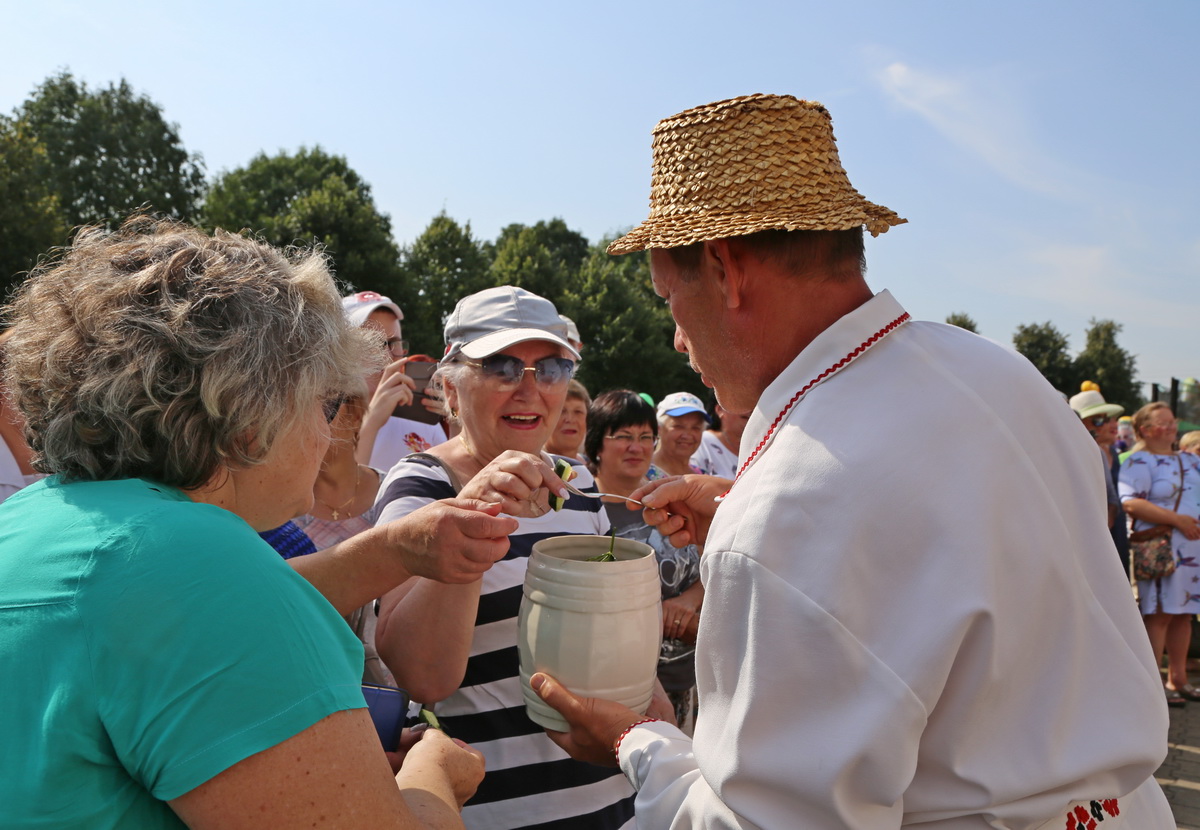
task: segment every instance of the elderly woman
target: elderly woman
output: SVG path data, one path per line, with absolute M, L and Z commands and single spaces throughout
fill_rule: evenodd
M 659 661 L 658 676 L 674 708 L 676 721 L 689 734 L 694 707 L 695 665 L 695 645 L 704 590 L 699 578 L 700 551 L 694 544 L 677 548 L 644 522 L 642 512 L 629 509 L 624 499 L 605 496 L 603 500 L 606 512 L 618 536 L 644 542 L 653 548 L 657 559 L 662 590 L 663 638 Z M 656 410 L 632 390 L 614 390 L 598 395 L 589 411 L 585 448 L 600 492 L 627 497 L 646 483 L 657 435 Z
M 659 442 L 653 457 L 649 478 L 655 479 L 667 476 L 700 473 L 701 469 L 691 462 L 692 455 L 700 448 L 706 425 L 710 424 L 710 419 L 701 400 L 690 393 L 678 392 L 666 396 L 659 403 L 657 409 L 657 419 L 659 427 Z
M 568 385 L 566 399 L 561 415 L 545 447 L 546 452 L 565 457 L 573 461 L 584 461 L 581 453 L 587 429 L 587 416 L 591 401 L 588 391 L 579 381 L 572 379 Z
M 1165 649 L 1168 663 L 1165 695 L 1169 705 L 1182 706 L 1188 700 L 1200 700 L 1200 690 L 1190 684 L 1187 672 L 1187 659 L 1191 636 L 1191 619 L 1200 609 L 1200 592 L 1195 589 L 1193 578 L 1200 574 L 1200 458 L 1174 449 L 1178 423 L 1166 403 L 1154 402 L 1142 407 L 1131 417 L 1137 442 L 1121 470 L 1118 488 L 1125 512 L 1132 518 L 1130 541 L 1137 542 L 1139 532 L 1161 527 L 1169 536 L 1176 565 L 1174 572 L 1164 578 L 1137 580 L 1139 604 L 1156 658 L 1160 660 Z
M 360 693 L 363 651 L 338 611 L 347 612 L 414 573 L 457 581 L 472 580 L 503 553 L 512 521 L 468 502 L 445 504 L 288 565 L 255 534 L 310 510 L 315 479 L 341 393 L 379 346 L 348 326 L 322 256 L 284 252 L 240 236 L 136 218 L 115 234 L 84 230 L 63 257 L 30 276 L 12 302 L 7 381 L 25 423 L 36 469 L 51 475 L 0 504 L 0 670 L 6 683 L 0 726 L 5 742 L 0 788 L 6 827 L 451 827 L 484 772 L 478 753 L 433 731 L 420 737 L 394 778 Z
M 504 285 L 461 299 L 444 326 L 448 348 L 441 364 L 447 407 L 462 429 L 456 437 L 392 468 L 379 501 L 379 521 L 401 518 L 434 500 L 455 495 L 502 503 L 504 512 L 521 517 L 507 556 L 471 585 L 446 585 L 423 579 L 413 580 L 383 597 L 376 647 L 402 687 L 424 704 L 438 703 L 437 713 L 450 733 L 479 746 L 491 770 L 462 817 L 471 828 L 543 827 L 616 828 L 633 825 L 633 790 L 617 769 L 598 769 L 570 759 L 526 716 L 518 673 L 517 620 L 528 557 L 533 542 L 551 535 L 606 533 L 609 525 L 598 501 L 572 495 L 559 513 L 548 510 L 548 493 L 567 494 L 540 452 L 559 417 L 578 354 L 567 342 L 565 327 L 551 302 L 522 289 Z M 575 483 L 581 490 L 592 486 L 592 475 L 579 463 Z

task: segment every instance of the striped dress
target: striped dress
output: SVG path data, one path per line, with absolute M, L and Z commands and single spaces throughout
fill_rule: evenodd
M 437 712 L 450 734 L 477 748 L 486 758 L 486 775 L 477 792 L 462 812 L 465 825 L 472 830 L 522 828 L 541 830 L 613 830 L 634 827 L 634 790 L 617 768 L 604 768 L 573 760 L 547 738 L 542 728 L 526 717 L 518 671 L 517 620 L 528 556 L 536 540 L 566 534 L 604 534 L 610 525 L 599 501 L 572 495 L 562 510 L 534 519 L 521 519 L 517 531 L 510 536 L 510 551 L 484 575 L 474 634 L 462 687 L 437 705 Z M 386 477 L 376 509 L 378 524 L 399 518 L 434 500 L 455 497 L 445 470 L 421 458 L 405 463 L 398 463 Z M 595 488 L 591 475 L 581 463 L 571 460 L 578 475 L 572 482 L 581 489 Z

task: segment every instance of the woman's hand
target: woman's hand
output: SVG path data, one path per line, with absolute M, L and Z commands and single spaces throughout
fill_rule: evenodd
M 549 496 L 553 493 L 565 498 L 568 494 L 560 479 L 541 456 L 510 450 L 502 453 L 490 462 L 463 487 L 459 495 L 501 505 L 502 513 L 517 517 L 538 517 L 550 511 Z
M 695 641 L 699 623 L 701 606 L 704 594 L 702 584 L 698 581 L 678 595 L 662 601 L 663 621 L 663 634 L 665 638 L 679 639 L 690 642 Z
M 412 404 L 416 382 L 405 373 L 405 367 L 411 358 L 403 357 L 392 362 L 384 368 L 368 406 L 363 420 L 364 426 L 370 425 L 376 432 L 392 415 L 397 406 Z
M 1174 513 L 1174 519 L 1171 523 L 1186 539 L 1191 540 L 1200 539 L 1200 522 L 1194 517 L 1180 513 Z
M 463 584 L 475 581 L 508 551 L 509 543 L 508 536 L 517 530 L 517 522 L 511 517 L 499 516 L 500 508 L 497 504 L 461 498 L 433 502 L 383 526 L 389 530 L 389 538 L 400 552 L 405 567 L 411 574 L 450 584 Z
M 676 547 L 683 547 L 690 543 L 701 545 L 706 541 L 709 526 L 718 506 L 715 498 L 728 491 L 732 484 L 730 480 L 712 476 L 690 474 L 656 480 L 635 490 L 630 497 L 644 502 L 643 517 L 647 524 L 654 527 Z
M 407 786 L 411 783 L 419 783 L 432 772 L 439 772 L 444 775 L 459 809 L 475 792 L 484 775 L 485 763 L 482 754 L 462 741 L 450 738 L 438 729 L 415 730 L 416 739 L 407 750 L 396 780 L 402 792 L 408 797 Z

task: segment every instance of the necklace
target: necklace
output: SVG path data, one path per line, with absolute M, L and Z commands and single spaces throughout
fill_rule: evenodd
M 350 498 L 345 502 L 339 506 L 335 507 L 319 499 L 316 499 L 318 503 L 330 510 L 333 521 L 341 521 L 341 511 L 346 509 L 357 497 L 361 480 L 362 465 L 356 465 L 356 476 L 354 489 Z
M 777 428 L 800 401 L 806 393 L 819 383 L 840 371 L 901 325 L 910 319 L 910 315 L 905 312 L 865 340 L 860 345 L 812 379 L 794 394 L 772 422 L 761 440 L 737 471 L 734 482 L 726 492 L 714 499 L 720 503 L 726 498 L 743 475 L 770 443 Z

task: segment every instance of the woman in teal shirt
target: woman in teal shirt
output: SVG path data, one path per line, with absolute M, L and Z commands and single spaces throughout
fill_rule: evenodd
M 114 234 L 85 230 L 60 260 L 40 268 L 22 286 L 9 309 L 7 384 L 26 425 L 36 468 L 52 475 L 0 504 L 0 674 L 6 679 L 0 715 L 0 798 L 6 827 L 439 827 L 459 825 L 459 810 L 483 776 L 479 753 L 436 732 L 412 743 L 395 778 L 363 705 L 361 646 L 339 615 L 417 573 L 450 582 L 471 582 L 504 552 L 514 522 L 477 503 L 444 501 L 416 519 L 379 528 L 290 567 L 256 535 L 310 509 L 314 479 L 330 438 L 327 421 L 353 377 L 368 370 L 379 346 L 345 323 L 338 293 L 320 254 L 280 251 L 245 237 L 138 218 Z

